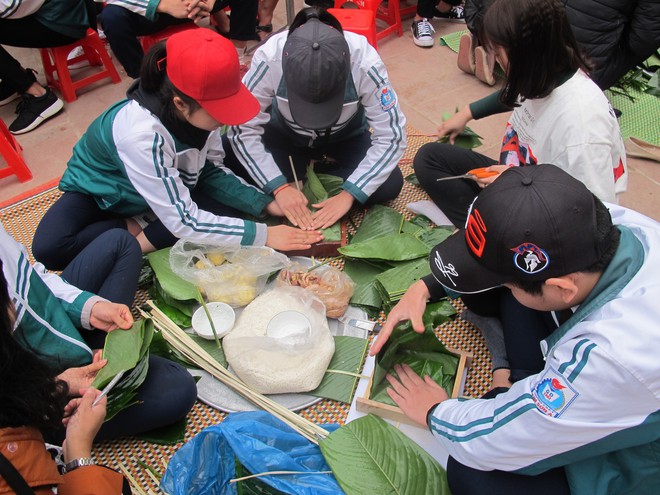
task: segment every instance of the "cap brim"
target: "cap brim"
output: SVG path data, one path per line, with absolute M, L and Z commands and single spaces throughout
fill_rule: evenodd
M 288 101 L 292 117 L 297 124 L 305 129 L 316 130 L 323 130 L 328 129 L 337 123 L 342 112 L 344 99 L 344 94 L 343 89 L 336 94 L 321 103 L 310 102 L 301 98 L 297 95 L 293 93 L 288 93 Z
M 247 122 L 256 116 L 260 109 L 260 105 L 258 101 L 250 91 L 241 83 L 237 92 L 230 96 L 221 99 L 211 100 L 198 100 L 199 104 L 216 120 L 222 124 L 231 125 L 239 125 Z
M 460 230 L 437 246 L 431 252 L 429 261 L 433 276 L 447 289 L 456 293 L 469 294 L 483 292 L 499 286 L 509 281 L 506 276 L 495 272 L 478 263 L 468 250 L 465 239 L 465 230 Z

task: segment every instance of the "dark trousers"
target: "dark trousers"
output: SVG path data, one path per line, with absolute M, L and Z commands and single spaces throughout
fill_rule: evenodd
M 32 15 L 19 19 L 0 19 L 0 44 L 19 47 L 38 48 L 43 48 L 61 46 L 72 43 L 77 40 L 52 30 L 40 23 Z M 19 62 L 10 55 L 4 47 L 0 46 L 0 77 L 2 85 L 22 94 L 36 81 L 33 73 L 24 69 Z
M 417 15 L 424 18 L 431 19 L 434 17 L 436 6 L 441 0 L 418 0 L 417 5 Z M 463 0 L 442 0 L 444 3 L 452 5 L 460 5 Z
M 36 229 L 32 247 L 33 256 L 51 270 L 64 270 L 78 254 L 103 233 L 111 229 L 126 229 L 126 220 L 124 216 L 101 209 L 92 196 L 76 192 L 65 192 L 46 213 Z M 144 228 L 143 233 L 156 249 L 172 246 L 178 240 L 163 224 L 160 220 L 156 219 Z M 190 195 L 199 208 L 209 211 L 217 215 L 240 217 L 245 216 L 241 212 L 218 202 L 200 192 L 193 190 Z
M 413 167 L 421 186 L 428 194 L 436 205 L 442 210 L 455 226 L 460 228 L 464 227 L 469 206 L 481 190 L 475 181 L 468 179 L 459 179 L 437 182 L 438 178 L 465 174 L 470 170 L 496 164 L 498 162 L 486 156 L 454 145 L 439 143 L 427 143 L 419 149 L 413 160 Z
M 367 131 L 355 137 L 343 140 L 320 148 L 300 147 L 294 145 L 290 138 L 266 126 L 263 137 L 263 142 L 266 149 L 272 156 L 281 172 L 290 183 L 294 180 L 289 159 L 293 160 L 298 179 L 303 181 L 306 177 L 306 169 L 312 159 L 317 161 L 314 167 L 314 172 L 338 176 L 345 180 L 352 174 L 363 159 L 371 145 L 371 134 Z M 397 197 L 403 186 L 403 177 L 399 168 L 395 167 L 393 171 L 387 179 L 369 198 L 365 205 L 384 203 Z M 223 145 L 226 155 L 223 164 L 251 184 L 256 184 L 237 158 L 227 138 L 223 135 Z
M 141 15 L 117 5 L 108 5 L 103 10 L 101 16 L 101 22 L 109 44 L 117 59 L 124 67 L 127 74 L 133 78 L 139 77 L 140 68 L 144 54 L 138 37 L 153 34 L 171 26 L 193 22 L 188 19 L 178 19 L 166 14 L 159 14 L 156 21 L 151 21 Z M 213 8 L 213 13 L 227 6 L 231 6 L 230 38 L 237 40 L 251 40 L 255 38 L 255 34 L 258 0 L 217 0 Z

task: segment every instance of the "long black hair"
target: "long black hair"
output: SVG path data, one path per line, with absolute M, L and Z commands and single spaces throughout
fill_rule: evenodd
M 181 91 L 174 86 L 167 75 L 166 68 L 167 60 L 166 45 L 166 41 L 161 41 L 150 48 L 143 60 L 140 70 L 140 85 L 143 90 L 156 96 L 160 101 L 162 105 L 163 116 L 171 122 L 183 119 L 173 101 L 174 96 L 180 97 L 189 108 L 191 114 L 202 106 L 194 99 Z
M 581 52 L 573 33 L 566 14 L 564 5 L 558 0 L 494 0 L 485 13 L 481 26 L 480 39 L 491 51 L 496 44 L 504 48 L 508 56 L 508 72 L 500 100 L 507 106 L 514 107 L 518 98 L 523 100 L 546 97 L 565 80 L 567 74 L 576 72 L 580 68 L 588 72 L 589 64 Z
M 2 270 L 2 261 L 0 261 L 0 428 L 11 427 L 29 426 L 41 429 L 61 428 L 61 423 L 64 407 L 68 401 L 68 388 L 66 383 L 55 378 L 56 373 L 34 354 L 22 347 L 12 336 L 14 308 L 9 296 L 7 283 Z

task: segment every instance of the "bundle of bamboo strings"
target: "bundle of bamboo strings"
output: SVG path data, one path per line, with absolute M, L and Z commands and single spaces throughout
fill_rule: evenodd
M 167 342 L 180 352 L 188 359 L 239 394 L 257 406 L 269 412 L 281 420 L 310 441 L 316 444 L 328 435 L 327 431 L 269 398 L 250 389 L 247 385 L 221 365 L 195 342 L 177 325 L 171 319 L 155 306 L 152 300 L 147 302 L 152 311 L 148 312 L 141 311 L 144 317 L 152 319 L 156 329 L 160 331 Z

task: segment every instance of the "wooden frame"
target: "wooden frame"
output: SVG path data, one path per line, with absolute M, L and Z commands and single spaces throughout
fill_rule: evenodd
M 373 371 L 363 398 L 359 396 L 356 400 L 356 407 L 358 411 L 365 413 L 371 413 L 390 420 L 416 426 L 420 426 L 415 422 L 407 417 L 399 407 L 386 404 L 369 399 L 373 383 Z M 472 353 L 459 350 L 447 347 L 447 350 L 459 357 L 457 371 L 451 398 L 456 398 L 460 396 L 463 391 L 468 370 L 471 364 L 473 357 Z

